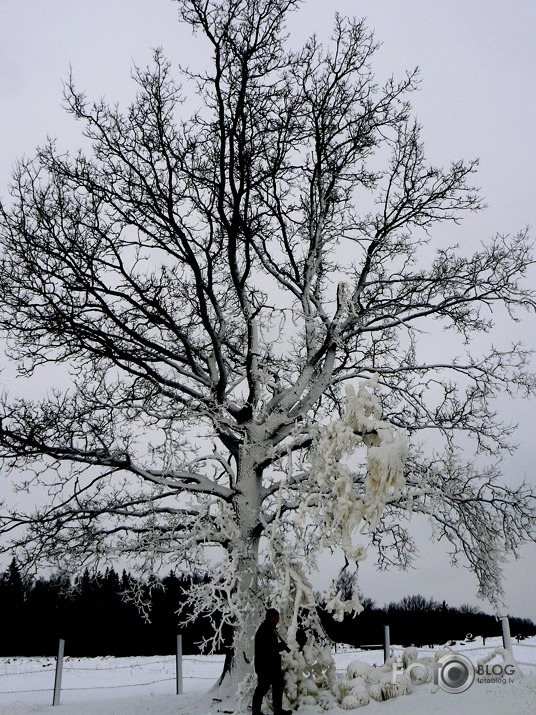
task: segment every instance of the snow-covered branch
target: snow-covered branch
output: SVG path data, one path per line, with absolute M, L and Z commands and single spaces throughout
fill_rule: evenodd
M 147 68 L 134 68 L 135 96 L 127 108 L 85 98 L 70 77 L 65 87 L 66 109 L 81 125 L 92 152 L 70 155 L 51 140 L 16 166 L 9 199 L 0 205 L 0 328 L 23 395 L 3 394 L 0 400 L 0 451 L 4 472 L 35 509 L 5 507 L 0 518 L 1 551 L 18 546 L 30 564 L 78 563 L 121 556 L 148 570 L 164 566 L 213 569 L 213 580 L 198 584 L 194 614 L 217 609 L 222 625 L 217 637 L 234 639 L 233 678 L 249 670 L 253 628 L 264 605 L 280 605 L 291 634 L 314 610 L 308 575 L 322 548 L 341 549 L 348 561 L 362 559 L 370 543 L 378 549 L 381 564 L 408 565 L 414 546 L 404 524 L 411 512 L 428 514 L 454 551 L 467 557 L 488 599 L 500 594 L 500 559 L 533 535 L 534 494 L 526 487 L 505 487 L 490 465 L 479 468 L 458 456 L 471 443 L 472 457 L 496 458 L 512 447 L 512 426 L 504 425 L 493 400 L 500 394 L 532 396 L 536 390 L 530 352 L 495 333 L 494 317 L 533 316 L 536 299 L 526 275 L 534 263 L 528 231 L 493 238 L 473 253 L 435 241 L 435 226 L 455 228 L 467 213 L 483 208 L 472 184 L 477 162 L 456 160 L 443 169 L 428 162 L 409 100 L 419 81 L 416 70 L 382 82 L 373 76 L 372 61 L 378 44 L 364 22 L 337 18 L 329 48 L 310 37 L 300 49 L 288 50 L 284 30 L 286 14 L 300 6 L 298 0 L 182 0 L 179 15 L 209 45 L 212 67 L 179 70 L 185 87 L 194 83 L 199 107 L 187 118 L 182 87 L 160 49 Z M 328 600 L 339 615 L 346 609 L 335 589 Z M 432 327 L 449 331 L 449 341 L 436 341 Z

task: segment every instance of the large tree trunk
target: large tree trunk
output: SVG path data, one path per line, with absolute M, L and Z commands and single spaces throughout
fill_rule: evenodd
M 253 673 L 254 651 L 254 636 L 266 606 L 259 591 L 259 543 L 262 530 L 260 517 L 262 490 L 262 471 L 259 467 L 259 447 L 247 443 L 241 448 L 238 470 L 237 484 L 240 490 L 233 503 L 239 534 L 238 543 L 232 545 L 235 558 L 237 599 L 240 604 L 240 613 L 234 631 L 232 650 L 226 661 L 219 683 L 225 687 L 235 688 L 249 674 Z

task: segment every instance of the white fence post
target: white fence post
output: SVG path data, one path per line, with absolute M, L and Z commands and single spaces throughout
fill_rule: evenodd
M 176 651 L 176 692 L 178 695 L 183 693 L 183 684 L 182 661 L 182 637 L 179 633 L 177 636 Z
M 384 628 L 384 662 L 388 661 L 387 660 L 390 656 L 390 629 L 389 625 L 385 625 Z
M 501 616 L 502 632 L 503 647 L 511 653 L 513 652 L 508 616 Z
M 63 663 L 65 640 L 63 639 L 59 639 L 58 654 L 56 663 L 55 680 L 53 700 L 53 707 L 60 704 L 61 689 L 62 675 Z

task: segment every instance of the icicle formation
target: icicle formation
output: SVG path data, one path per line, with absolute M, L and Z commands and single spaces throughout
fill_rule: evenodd
M 398 498 L 404 486 L 404 467 L 407 455 L 407 436 L 405 430 L 397 430 L 389 423 L 381 418 L 381 405 L 373 390 L 377 384 L 377 376 L 359 385 L 357 395 L 352 386 L 347 386 L 344 400 L 345 416 L 322 428 L 311 458 L 311 473 L 320 488 L 320 495 L 315 493 L 307 505 L 316 510 L 324 525 L 323 546 L 341 545 L 347 559 L 359 561 L 365 557 L 366 549 L 360 545 L 353 545 L 351 535 L 362 522 L 372 532 L 375 528 L 388 500 Z M 363 443 L 367 449 L 367 471 L 364 481 L 357 480 L 346 462 Z
M 316 567 L 316 556 L 321 548 L 342 547 L 347 560 L 358 561 L 366 557 L 366 546 L 352 543 L 352 536 L 359 527 L 374 529 L 388 500 L 398 497 L 404 487 L 404 467 L 407 450 L 406 433 L 396 430 L 382 418 L 380 402 L 373 392 L 378 380 L 374 379 L 363 383 L 356 392 L 348 386 L 344 403 L 344 417 L 318 429 L 307 478 L 311 483 L 311 489 L 295 514 L 293 526 L 296 541 L 289 540 L 279 527 L 282 503 L 277 501 L 273 521 L 265 527 L 267 572 L 273 583 L 270 601 L 281 612 L 281 627 L 291 651 L 283 656 L 287 696 L 292 707 L 313 706 L 328 709 L 336 705 L 346 710 L 365 704 L 371 698 L 381 699 L 383 695 L 382 684 L 375 681 L 362 687 L 364 679 L 341 679 L 336 675 L 335 665 L 318 616 L 313 588 L 307 576 L 307 569 Z M 325 606 L 335 619 L 342 620 L 347 613 L 362 611 L 356 586 L 349 597 L 335 588 L 327 595 Z M 350 468 L 354 452 L 362 445 L 367 449 L 366 475 Z

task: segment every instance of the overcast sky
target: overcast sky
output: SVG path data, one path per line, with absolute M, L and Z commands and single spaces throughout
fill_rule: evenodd
M 374 64 L 380 79 L 417 66 L 421 67 L 422 88 L 413 101 L 418 117 L 424 126 L 424 138 L 430 162 L 442 164 L 458 158 L 480 157 L 478 181 L 489 208 L 482 214 L 470 218 L 454 235 L 456 241 L 477 243 L 496 233 L 513 233 L 527 225 L 536 226 L 536 135 L 534 118 L 536 114 L 536 3 L 532 0 L 338 0 L 305 0 L 303 8 L 291 21 L 290 30 L 300 39 L 313 32 L 327 39 L 334 12 L 366 18 L 383 45 Z M 202 46 L 177 21 L 177 5 L 169 0 L 0 0 L 0 197 L 4 197 L 15 158 L 32 155 L 36 147 L 48 136 L 57 137 L 59 148 L 78 148 L 80 128 L 62 110 L 62 86 L 71 65 L 77 86 L 92 99 L 103 97 L 126 104 L 136 91 L 129 77 L 133 62 L 143 66 L 151 60 L 151 48 L 162 46 L 173 64 L 194 64 Z M 361 569 L 361 589 L 381 604 L 415 592 L 455 605 L 475 601 L 476 579 L 463 570 L 453 570 L 441 545 L 430 542 L 427 529 L 417 524 L 421 554 L 414 571 L 404 574 L 394 571 L 378 575 L 371 562 Z M 535 483 L 536 442 L 534 438 L 535 403 L 519 402 L 500 404 L 507 420 L 519 422 L 517 455 L 504 463 L 505 476 L 514 483 L 526 478 Z M 522 561 L 506 566 L 509 612 L 536 620 L 536 546 L 525 548 Z M 531 315 L 516 326 L 502 325 L 499 338 L 518 337 L 536 347 L 535 317 Z

